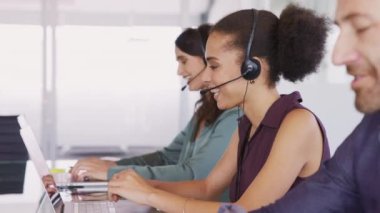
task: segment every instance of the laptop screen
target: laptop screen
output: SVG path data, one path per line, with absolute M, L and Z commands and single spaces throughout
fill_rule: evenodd
M 31 160 L 32 160 L 38 172 L 41 177 L 45 177 L 50 174 L 48 166 L 38 143 L 32 129 L 24 124 L 24 127 L 20 131 L 21 136 L 25 145 Z M 83 192 L 107 192 L 108 188 L 108 181 L 82 182 L 71 182 L 71 176 L 66 174 L 66 175 L 62 173 L 62 175 L 56 176 L 55 182 L 58 187 L 68 187 L 73 189 L 77 189 L 78 192 L 82 191 Z
M 34 194 L 40 197 L 34 211 L 40 213 L 54 213 L 63 212 L 63 201 L 57 189 L 54 185 L 54 180 L 47 176 L 41 179 L 37 171 L 35 164 L 29 161 L 27 164 L 27 170 L 28 174 L 26 175 L 30 178 L 26 178 L 25 181 L 29 183 L 25 183 L 30 185 L 30 183 L 33 185 L 34 190 L 37 188 L 39 192 Z
M 56 213 L 61 212 L 63 212 L 63 201 L 61 196 L 59 192 L 55 182 L 53 176 L 49 174 L 42 177 L 42 183 L 44 187 L 45 191 L 45 198 L 47 194 L 48 199 L 54 208 Z
M 52 213 L 56 212 L 51 202 L 49 197 L 48 197 L 46 192 L 44 193 L 43 193 L 40 199 L 36 213 Z
M 44 189 L 40 199 L 37 212 L 45 213 L 46 212 L 63 212 L 63 201 L 53 177 L 49 172 L 49 170 L 40 148 L 30 127 L 24 124 L 20 132 L 22 138 L 29 155 L 32 162 L 31 166 L 34 167 L 32 171 L 36 172 L 40 178 L 39 178 Z
M 88 212 L 95 212 L 90 209 L 101 210 L 105 212 L 115 212 L 116 208 L 120 209 L 124 212 L 150 212 L 151 207 L 142 205 L 128 201 L 119 201 L 116 206 L 113 202 L 107 201 L 107 182 L 100 183 L 102 187 L 90 186 L 95 189 L 85 190 L 86 194 L 82 194 L 78 189 L 73 195 L 72 190 L 57 186 L 57 181 L 55 181 L 53 175 L 49 173 L 49 169 L 44 158 L 38 143 L 30 127 L 24 124 L 20 132 L 21 136 L 26 147 L 32 163 L 28 164 L 34 167 L 33 171 L 37 173 L 38 184 L 42 184 L 44 189 L 40 199 L 37 211 L 39 213 L 61 213 L 63 212 L 70 213 L 75 211 L 82 212 L 82 206 L 91 211 Z M 99 190 L 94 188 L 101 188 L 106 187 L 106 190 Z M 89 184 L 93 186 L 94 182 L 87 182 Z M 90 191 L 98 193 L 86 193 Z M 32 182 L 36 180 L 28 180 Z

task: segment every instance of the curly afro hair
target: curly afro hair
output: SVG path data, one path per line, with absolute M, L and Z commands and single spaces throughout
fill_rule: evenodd
M 328 23 L 326 18 L 317 15 L 311 10 L 302 8 L 293 4 L 289 4 L 282 12 L 279 19 L 270 11 L 259 10 L 256 27 L 254 32 L 255 36 L 251 48 L 251 57 L 255 56 L 267 59 L 270 69 L 269 78 L 272 85 L 279 81 L 281 75 L 286 79 L 293 82 L 299 80 L 303 80 L 305 76 L 316 71 L 324 53 L 324 47 L 328 29 Z M 243 61 L 252 27 L 253 17 L 253 10 L 241 10 L 228 15 L 215 24 L 211 31 L 223 33 L 232 37 L 231 41 L 227 44 L 229 47 L 241 49 L 242 54 L 241 61 Z
M 292 82 L 298 81 L 298 80 L 302 81 L 307 75 L 316 71 L 324 54 L 324 48 L 328 29 L 327 18 L 317 16 L 312 10 L 301 8 L 295 5 L 291 4 L 283 10 L 280 16 L 277 31 L 277 50 L 272 58 L 276 60 L 269 64 L 272 68 L 271 77 L 271 81 L 278 82 L 280 74 L 286 79 Z

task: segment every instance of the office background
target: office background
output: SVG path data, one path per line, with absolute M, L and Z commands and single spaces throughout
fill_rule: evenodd
M 335 1 L 323 0 L 306 0 L 300 1 L 276 0 L 84 0 L 0 0 L 0 114 L 24 114 L 49 158 L 56 158 L 71 152 L 82 152 L 92 154 L 99 152 L 108 153 L 127 152 L 133 147 L 148 148 L 152 149 L 168 144 L 172 139 L 184 126 L 194 111 L 194 104 L 198 97 L 198 93 L 180 92 L 180 88 L 185 82 L 176 75 L 177 66 L 174 54 L 174 40 L 183 28 L 197 25 L 203 22 L 213 23 L 225 15 L 236 10 L 253 7 L 270 10 L 277 14 L 290 2 L 295 2 L 333 18 L 335 7 Z M 324 122 L 333 152 L 362 117 L 353 109 L 353 92 L 348 92 L 351 79 L 347 77 L 343 68 L 334 66 L 331 62 L 332 49 L 338 33 L 338 28 L 333 26 L 330 31 L 325 58 L 318 73 L 313 75 L 303 82 L 295 85 L 280 81 L 279 88 L 281 92 L 286 93 L 296 89 L 302 93 L 305 105 L 312 109 Z

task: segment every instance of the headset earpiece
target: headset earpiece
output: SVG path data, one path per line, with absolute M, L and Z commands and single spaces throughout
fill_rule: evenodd
M 261 65 L 259 61 L 257 59 L 253 58 L 254 59 L 249 59 L 244 61 L 241 68 L 242 73 L 242 77 L 247 80 L 252 80 L 256 79 L 259 75 L 261 70 Z
M 257 78 L 260 74 L 261 70 L 261 66 L 260 62 L 256 59 L 255 58 L 251 58 L 251 54 L 252 46 L 255 34 L 255 30 L 257 22 L 259 12 L 257 10 L 253 9 L 253 21 L 252 28 L 247 47 L 244 61 L 243 62 L 241 68 L 241 73 L 242 77 L 246 80 L 253 80 Z

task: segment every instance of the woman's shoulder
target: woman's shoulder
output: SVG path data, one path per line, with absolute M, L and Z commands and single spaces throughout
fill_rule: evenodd
M 234 107 L 234 108 L 229 109 L 222 112 L 219 116 L 217 120 L 222 120 L 228 118 L 232 119 L 233 117 L 236 120 L 237 119 L 239 115 L 239 111 L 238 107 Z
M 315 117 L 313 113 L 306 109 L 301 108 L 297 108 L 290 111 L 285 117 L 279 128 L 278 136 L 279 136 L 278 140 L 290 147 L 296 147 L 300 150 L 308 150 L 314 147 L 315 148 L 321 145 L 320 141 L 315 139 L 320 138 L 325 142 L 325 137 L 324 132 L 321 132 L 321 128 L 316 117 Z M 323 141 L 322 145 L 323 144 L 327 145 Z
M 236 129 L 238 125 L 238 117 L 239 115 L 238 108 L 233 108 L 231 109 L 225 110 L 224 112 L 220 114 L 215 122 L 209 126 L 211 131 L 212 128 L 214 130 L 212 131 L 224 132 L 224 134 L 228 134 L 232 131 Z
M 294 108 L 286 114 L 285 118 L 284 116 L 283 124 L 287 125 L 301 126 L 305 128 L 309 126 L 313 126 L 317 124 L 316 116 L 308 109 L 306 108 Z

